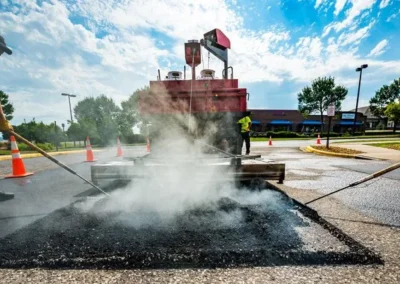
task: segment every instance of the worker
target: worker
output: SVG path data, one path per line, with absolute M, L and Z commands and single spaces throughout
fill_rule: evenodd
M 246 155 L 249 155 L 250 153 L 250 132 L 252 123 L 251 120 L 250 115 L 251 117 L 251 113 L 250 111 L 246 113 L 247 114 L 236 123 L 241 124 L 241 138 L 242 136 L 241 150 L 243 147 L 243 142 L 247 143 L 246 144 Z

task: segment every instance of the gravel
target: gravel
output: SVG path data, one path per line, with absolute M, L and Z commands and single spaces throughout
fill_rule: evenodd
M 345 264 L 374 263 L 375 261 L 364 248 L 348 247 L 316 223 L 301 214 L 290 200 L 280 193 L 272 191 L 268 203 L 252 204 L 242 204 L 229 198 L 223 198 L 216 204 L 189 210 L 178 215 L 167 224 L 163 224 L 163 218 L 152 212 L 135 212 L 136 216 L 126 212 L 97 212 L 105 205 L 99 201 L 92 211 L 80 211 L 78 206 L 73 205 L 60 209 L 14 233 L 0 240 L 0 268 L 34 268 L 38 267 L 51 268 L 119 268 L 206 268 L 260 266 Z M 149 222 L 138 226 L 132 221 L 133 216 Z

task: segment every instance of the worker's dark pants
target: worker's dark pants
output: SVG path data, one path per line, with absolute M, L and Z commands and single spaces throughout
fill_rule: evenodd
M 250 152 L 250 132 L 243 132 L 245 133 L 241 133 L 242 139 L 241 150 L 243 147 L 243 142 L 247 143 L 246 144 L 246 154 L 249 154 Z

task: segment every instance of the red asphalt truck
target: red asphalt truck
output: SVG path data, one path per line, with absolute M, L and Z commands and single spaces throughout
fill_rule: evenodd
M 191 67 L 191 79 L 186 79 L 186 65 L 183 71 L 170 71 L 163 80 L 159 70 L 157 81 L 150 81 L 150 92 L 140 94 L 138 102 L 140 115 L 150 122 L 149 135 L 151 140 L 157 139 L 159 131 L 168 127 L 168 123 L 172 119 L 177 123 L 177 114 L 180 118 L 179 123 L 186 133 L 196 138 L 207 136 L 211 139 L 210 144 L 229 151 L 234 154 L 241 154 L 241 137 L 237 121 L 245 115 L 247 111 L 248 94 L 245 88 L 240 88 L 238 79 L 233 79 L 233 67 L 228 66 L 228 50 L 231 46 L 230 41 L 226 35 L 217 28 L 204 34 L 204 38 L 200 40 L 189 40 L 184 47 L 186 63 Z M 201 47 L 206 49 L 224 63 L 224 67 L 219 77 L 213 69 L 203 69 L 197 77 L 195 68 L 202 63 Z M 214 132 L 210 133 L 210 125 L 214 125 Z

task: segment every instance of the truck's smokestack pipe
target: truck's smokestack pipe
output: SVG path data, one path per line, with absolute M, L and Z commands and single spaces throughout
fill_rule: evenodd
M 184 80 L 186 80 L 186 64 L 184 67 Z
M 235 78 L 234 77 L 233 72 L 233 68 L 234 67 L 230 66 L 226 69 L 231 69 L 231 79 Z
M 196 76 L 195 71 L 194 59 L 196 52 L 196 48 L 193 48 L 192 51 L 193 52 L 192 57 L 192 67 L 191 65 L 192 69 L 192 80 L 195 80 Z
M 161 80 L 160 69 L 158 69 L 158 81 L 160 81 Z

